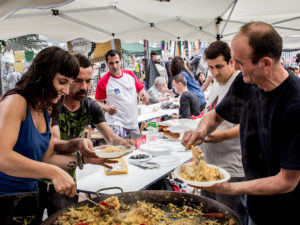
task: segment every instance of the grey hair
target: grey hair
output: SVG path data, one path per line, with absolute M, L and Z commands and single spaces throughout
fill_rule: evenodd
M 166 84 L 166 79 L 162 77 L 161 78 L 160 76 L 156 78 L 154 82 L 154 84 Z

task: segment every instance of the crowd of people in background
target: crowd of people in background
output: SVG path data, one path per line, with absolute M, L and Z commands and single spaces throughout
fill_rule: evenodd
M 206 63 L 205 54 L 199 55 L 191 56 L 190 60 L 185 57 L 181 57 L 183 61 L 185 67 L 198 83 L 201 90 L 208 95 L 209 91 L 209 87 L 213 84 L 214 80 L 213 79 L 210 71 Z M 166 80 L 167 88 L 176 92 L 172 86 L 173 75 L 171 73 L 170 68 L 173 57 L 169 56 L 167 59 L 163 59 L 162 55 L 158 54 L 155 50 L 152 50 L 150 54 L 150 58 L 148 62 L 152 62 L 156 69 L 154 77 L 161 76 Z M 11 63 L 5 62 L 2 65 L 1 73 L 2 83 L 2 93 L 4 93 L 8 90 L 14 87 L 17 81 L 19 80 L 23 73 L 19 72 L 15 72 Z M 152 83 L 149 85 L 147 82 L 146 76 L 147 71 L 146 58 L 135 60 L 135 64 L 133 72 L 141 81 L 144 85 L 146 91 L 154 84 Z M 299 69 L 300 53 L 298 53 L 295 58 L 296 58 L 295 62 L 292 67 L 292 65 L 287 63 L 287 62 L 282 56 L 281 61 L 282 65 L 289 70 L 299 77 Z M 105 63 L 101 63 L 97 72 L 97 76 L 93 74 L 93 82 L 96 86 L 97 81 L 104 73 L 108 68 Z M 94 93 L 94 89 L 93 85 L 89 93 Z M 155 102 L 150 101 L 149 104 L 153 104 Z M 147 74 L 148 77 L 154 74 Z M 99 78 L 95 81 L 96 77 Z M 149 71 L 152 73 L 154 71 Z

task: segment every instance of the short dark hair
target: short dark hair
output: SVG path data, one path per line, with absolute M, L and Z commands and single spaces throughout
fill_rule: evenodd
M 220 56 L 223 56 L 225 61 L 228 63 L 226 64 L 228 64 L 231 58 L 231 51 L 229 46 L 226 42 L 217 40 L 219 41 L 212 42 L 206 49 L 205 52 L 206 59 L 214 59 Z
M 92 65 L 89 59 L 84 55 L 80 53 L 74 53 L 74 55 L 77 59 L 79 63 L 80 67 L 87 68 L 91 66 L 92 66 Z
M 121 55 L 119 51 L 115 49 L 112 49 L 108 51 L 107 52 L 105 55 L 106 62 L 108 62 L 108 58 L 109 56 L 112 57 L 118 55 L 121 60 Z
M 175 76 L 174 77 L 173 79 L 175 83 L 182 83 L 186 88 L 187 84 L 187 81 L 184 75 L 180 74 L 179 74 Z
M 275 59 L 275 61 L 279 61 L 281 56 L 282 50 L 282 38 L 274 28 L 270 25 L 266 23 L 262 22 L 251 22 L 246 24 L 241 27 L 239 33 L 248 37 L 249 45 L 253 50 L 251 58 L 253 64 L 257 64 L 259 60 L 263 57 L 267 56 L 271 58 Z

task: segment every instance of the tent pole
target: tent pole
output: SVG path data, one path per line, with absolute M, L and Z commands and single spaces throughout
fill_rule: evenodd
M 147 21 L 145 21 L 125 11 L 121 9 L 116 7 L 117 6 L 113 6 L 112 9 L 120 13 L 121 14 L 122 14 L 132 19 L 142 23 L 145 24 L 147 24 Z
M 271 23 L 271 25 L 275 25 L 281 23 L 287 22 L 295 20 L 300 19 L 300 16 L 296 17 L 295 17 L 288 19 L 285 20 L 274 22 L 275 23 Z
M 163 33 L 168 35 L 170 37 L 178 39 L 176 38 L 179 38 L 170 33 L 163 30 L 162 30 L 156 26 L 152 23 L 151 23 L 147 26 L 145 26 L 129 30 L 123 31 L 116 33 L 115 32 L 115 36 L 120 36 L 120 35 L 136 31 L 144 29 L 150 26 L 150 28 L 156 29 L 157 30 Z
M 300 29 L 292 28 L 285 27 L 279 26 L 272 26 L 275 28 L 280 29 L 284 29 L 294 31 L 300 31 Z M 232 23 L 245 24 L 249 22 L 244 22 L 232 20 L 228 20 L 228 22 Z M 274 22 L 276 23 L 283 22 L 287 22 L 288 20 L 284 21 Z M 297 17 L 296 17 L 292 19 L 297 19 Z M 227 34 L 223 36 L 228 36 L 228 34 Z M 298 18 L 300 18 L 299 16 Z
M 245 24 L 248 22 L 244 22 L 233 20 L 228 20 L 228 22 L 232 23 Z
M 145 39 L 144 40 L 144 60 L 145 58 L 144 64 L 145 62 L 144 67 L 144 69 L 146 81 L 146 88 L 148 89 L 150 88 L 149 85 L 150 74 L 147 72 L 149 72 L 148 68 L 149 66 L 150 56 L 149 41 Z
M 187 33 L 186 33 L 182 35 L 181 34 L 181 39 L 184 39 L 184 37 L 194 34 L 200 32 L 204 33 L 212 37 L 215 37 L 215 35 L 206 31 L 205 31 L 200 28 L 196 31 L 194 31 Z
M 300 31 L 300 29 L 292 28 L 285 27 L 277 26 L 272 26 L 275 28 L 279 29 L 283 29 L 293 31 Z
M 15 14 L 10 16 L 7 18 L 5 19 L 11 19 L 26 18 L 35 17 L 46 16 L 52 14 L 52 8 L 51 11 L 39 12 L 33 13 L 35 14 L 29 13 Z M 104 7 L 98 7 L 88 8 L 74 9 L 64 10 L 60 10 L 60 13 L 64 13 L 65 14 L 70 13 L 87 12 L 112 9 L 114 7 L 112 6 L 108 6 Z
M 193 28 L 197 31 L 193 32 L 191 32 L 181 35 L 181 38 L 185 36 L 189 36 L 191 34 L 199 32 L 202 32 L 210 36 L 215 37 L 214 35 L 204 30 L 203 31 L 203 26 L 197 26 L 183 20 L 179 17 L 176 18 L 178 18 L 177 20 L 184 24 Z
M 114 33 L 112 33 L 108 31 L 95 26 L 79 20 L 63 14 L 59 14 L 55 16 L 58 16 L 66 20 L 69 20 L 70 21 L 78 24 L 89 28 L 100 32 L 105 34 L 111 37 L 111 38 L 114 37 Z
M 228 23 L 229 19 L 230 19 L 236 5 L 237 1 L 238 0 L 235 0 L 231 9 L 230 13 L 227 18 L 225 23 L 222 29 L 221 34 L 222 35 Z
M 238 32 L 233 32 L 231 33 L 230 33 L 222 35 L 224 37 L 234 35 Z
M 220 40 L 222 36 L 221 37 L 220 30 L 220 24 L 222 20 L 222 19 L 223 18 L 220 17 L 216 18 L 216 23 L 215 21 L 216 29 L 216 40 Z

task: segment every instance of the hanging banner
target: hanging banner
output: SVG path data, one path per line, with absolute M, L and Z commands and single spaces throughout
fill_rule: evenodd
M 107 41 L 109 42 L 100 43 L 96 43 L 96 45 L 92 55 L 93 60 L 94 59 L 98 58 L 99 59 L 103 59 L 100 61 L 104 61 L 106 52 L 112 49 L 112 46 L 111 41 Z
M 102 43 L 97 43 L 91 42 L 88 40 L 80 38 L 81 39 L 76 39 L 72 41 L 67 42 L 68 50 L 70 52 L 79 52 L 87 57 L 92 63 L 97 62 L 105 61 L 105 56 L 106 52 L 112 49 L 115 49 L 119 51 L 122 57 L 122 52 L 120 40 L 116 39 Z
M 70 52 L 78 52 L 88 57 L 93 51 L 92 46 L 93 48 L 93 43 L 88 40 L 82 38 L 78 38 L 78 39 L 73 40 L 69 42 L 67 42 L 68 48 Z
M 14 51 L 14 55 L 15 61 L 24 61 L 25 59 L 25 51 L 23 50 L 19 51 Z
M 163 40 L 161 43 L 161 50 L 165 50 L 166 41 Z
M 25 61 L 30 62 L 32 62 L 34 57 L 34 52 L 33 51 L 29 51 L 25 50 Z
M 144 42 L 144 58 L 149 59 L 150 57 L 149 43 L 148 40 L 144 39 L 143 44 Z
M 181 54 L 181 41 L 177 41 L 176 51 L 176 55 L 179 56 L 181 56 L 182 52 Z
M 17 72 L 23 72 L 24 70 L 24 63 L 22 62 L 15 62 L 14 65 L 14 71 Z

